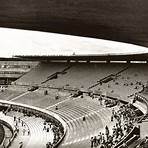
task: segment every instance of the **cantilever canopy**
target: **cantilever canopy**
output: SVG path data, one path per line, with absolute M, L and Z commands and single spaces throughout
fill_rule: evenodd
M 117 41 L 132 43 L 148 47 L 148 0 L 0 0 L 0 27 L 6 27 L 22 29 L 36 30 L 41 31 L 61 33 L 75 35 L 86 36 Z

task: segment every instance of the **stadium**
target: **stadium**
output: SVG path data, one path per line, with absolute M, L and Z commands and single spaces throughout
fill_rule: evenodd
M 91 48 L 89 53 L 84 52 L 80 54 L 72 50 L 71 54 L 42 54 L 38 55 L 34 48 L 33 54 L 16 54 L 11 57 L 0 57 L 0 148 L 97 148 L 148 148 L 148 54 L 147 50 L 148 44 L 148 31 L 147 15 L 148 17 L 147 1 L 136 1 L 131 0 L 125 2 L 114 0 L 115 1 L 97 0 L 93 1 L 87 0 L 70 1 L 64 0 L 64 2 L 53 0 L 46 0 L 42 3 L 38 0 L 31 0 L 23 1 L 14 0 L 14 2 L 7 0 L 10 2 L 0 1 L 1 6 L 0 13 L 0 27 L 4 27 L 40 31 L 59 33 L 70 35 L 76 35 L 96 38 L 97 43 L 101 39 L 124 42 L 119 45 L 118 50 L 126 50 L 124 44 L 128 46 L 129 51 L 131 47 L 141 49 L 146 49 L 146 53 L 141 50 L 140 52 L 120 52 L 115 53 L 111 51 L 102 55 L 98 49 L 94 54 Z M 108 40 L 107 45 L 99 47 L 104 47 L 112 49 L 113 44 L 110 46 Z M 90 44 L 89 39 L 85 41 L 85 45 L 93 48 Z M 11 43 L 7 35 L 6 44 Z M 56 40 L 55 44 L 60 48 L 60 43 Z M 25 49 L 27 42 L 20 46 Z M 68 46 L 63 39 L 62 43 Z M 0 34 L 0 40 L 4 37 Z M 71 46 L 71 41 L 67 41 Z M 96 48 L 99 48 L 96 42 Z
M 24 147 L 59 147 L 97 147 L 101 144 L 107 147 L 122 147 L 123 143 L 126 143 L 129 147 L 133 148 L 142 143 L 147 135 L 147 118 L 148 104 L 147 97 L 148 93 L 147 82 L 147 61 L 135 62 L 147 59 L 147 54 L 134 54 L 132 55 L 114 55 L 110 56 L 104 55 L 100 56 L 96 55 L 92 56 L 79 56 L 75 55 L 71 56 L 16 56 L 14 59 L 6 58 L 1 61 L 1 90 L 0 94 L 1 112 L 1 131 L 2 137 L 1 142 L 2 146 L 19 147 L 22 143 Z M 23 71 L 25 72 L 18 75 L 18 72 Z M 125 61 L 117 61 L 122 58 Z M 128 60 L 133 59 L 133 62 Z

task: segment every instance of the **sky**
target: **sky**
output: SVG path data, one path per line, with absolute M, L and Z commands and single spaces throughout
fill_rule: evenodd
M 52 33 L 41 32 L 37 31 L 31 31 L 15 29 L 5 28 L 0 28 L 0 57 L 11 57 L 17 55 L 70 55 L 74 53 L 77 55 L 84 54 L 116 54 L 143 53 L 148 53 L 148 48 L 143 47 L 130 44 L 123 43 L 97 39 L 82 37 Z

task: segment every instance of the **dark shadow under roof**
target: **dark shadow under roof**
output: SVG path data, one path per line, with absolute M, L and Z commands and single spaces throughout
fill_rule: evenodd
M 118 55 L 113 54 L 115 55 L 78 55 L 64 56 L 60 55 L 62 56 L 31 56 L 33 55 L 27 56 L 20 56 L 22 55 L 15 56 L 18 58 L 22 60 L 24 59 L 24 60 L 41 61 L 46 61 L 55 60 L 59 61 L 64 60 L 69 60 L 80 61 L 78 60 L 87 61 L 148 61 L 148 53 L 143 53 L 145 54 L 127 54 L 123 55 L 122 53 L 122 55 L 116 54 Z
M 84 36 L 110 40 L 126 42 L 127 43 L 131 43 L 148 47 L 148 0 L 0 0 L 0 27 L 6 27 L 22 29 L 34 30 L 50 32 L 62 33 L 67 34 Z

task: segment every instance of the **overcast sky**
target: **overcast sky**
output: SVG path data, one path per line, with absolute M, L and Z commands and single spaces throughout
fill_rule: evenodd
M 80 37 L 74 36 L 49 33 L 34 31 L 19 30 L 15 29 L 0 28 L 0 57 L 10 57 L 14 55 L 70 55 L 74 53 L 75 51 L 75 54 L 102 54 L 123 53 L 121 54 L 130 53 L 139 53 L 148 52 L 148 48 L 137 46 L 135 45 L 122 43 L 103 40 L 90 38 Z

